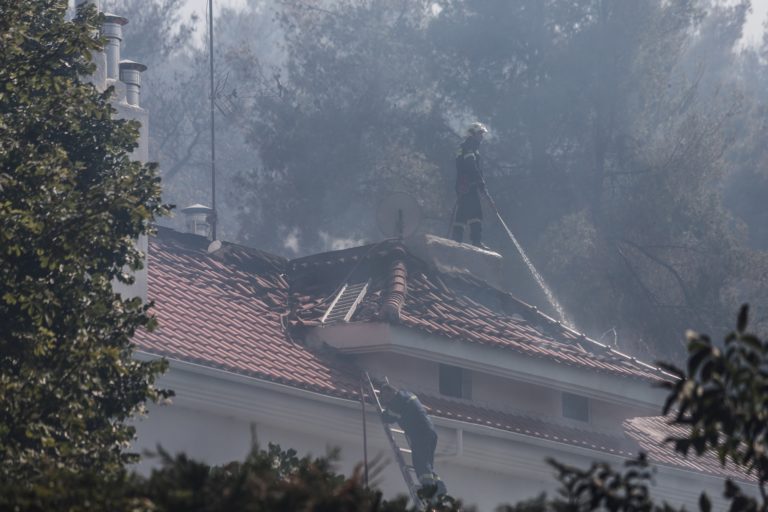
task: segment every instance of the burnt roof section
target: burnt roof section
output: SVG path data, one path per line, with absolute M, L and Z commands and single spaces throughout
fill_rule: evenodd
M 371 279 L 370 290 L 352 317 L 351 321 L 391 321 L 381 314 L 382 298 L 386 295 L 390 281 L 390 264 L 393 258 L 402 258 L 407 268 L 406 294 L 398 324 L 424 332 L 465 342 L 513 350 L 519 353 L 597 372 L 656 382 L 669 378 L 657 369 L 576 332 L 522 301 L 470 275 L 441 272 L 411 254 L 394 240 L 383 243 L 314 255 L 291 261 L 288 265 L 295 278 L 291 277 L 295 316 L 291 319 L 297 325 L 308 327 L 320 325 L 322 316 L 345 281 Z

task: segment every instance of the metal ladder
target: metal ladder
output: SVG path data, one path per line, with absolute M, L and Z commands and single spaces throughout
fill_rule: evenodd
M 379 392 L 375 387 L 368 373 L 365 371 L 365 377 L 369 390 L 369 394 L 373 399 L 379 413 L 383 427 L 393 453 L 409 492 L 412 501 L 418 510 L 424 510 L 426 504 L 422 498 L 417 494 L 420 487 L 413 465 L 406 464 L 403 454 L 407 454 L 410 458 L 412 452 L 409 441 L 403 430 L 391 427 L 383 418 L 384 409 L 381 404 L 378 396 Z M 407 448 L 400 445 L 396 442 L 395 434 L 399 435 L 402 439 Z
M 351 283 L 345 283 L 332 302 L 321 319 L 321 323 L 325 324 L 342 321 L 348 323 L 367 292 L 369 286 L 370 280 L 364 282 L 349 284 Z

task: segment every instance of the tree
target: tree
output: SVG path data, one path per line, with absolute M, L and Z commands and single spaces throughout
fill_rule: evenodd
M 440 98 L 431 77 L 423 71 L 429 67 L 423 28 L 430 14 L 428 2 L 341 0 L 318 8 L 303 2 L 281 2 L 279 13 L 287 49 L 287 64 L 282 68 L 265 70 L 258 78 L 255 98 L 243 106 L 247 115 L 248 140 L 257 151 L 260 164 L 242 175 L 241 195 L 247 208 L 241 217 L 241 238 L 246 244 L 251 239 L 279 251 L 292 248 L 297 252 L 336 248 L 378 235 L 373 218 L 376 203 L 393 191 L 408 191 L 422 198 L 428 217 L 445 217 L 445 224 L 439 223 L 440 232 L 446 228 L 451 205 L 443 204 L 439 192 L 450 188 L 438 163 L 446 162 L 452 166 L 453 143 L 441 117 Z
M 143 258 L 134 241 L 149 232 L 152 219 L 166 211 L 160 201 L 160 185 L 155 165 L 132 161 L 131 152 L 137 145 L 138 127 L 136 122 L 114 119 L 110 103 L 111 89 L 100 92 L 84 78 L 95 70 L 90 57 L 103 46 L 97 35 L 100 19 L 92 8 L 81 9 L 73 21 L 66 20 L 66 0 L 35 0 L 26 2 L 0 1 L 0 402 L 0 477 L 5 491 L 54 486 L 45 476 L 55 469 L 74 477 L 81 472 L 105 478 L 121 473 L 123 464 L 135 457 L 126 452 L 135 430 L 125 422 L 134 414 L 143 411 L 144 402 L 169 396 L 154 386 L 155 376 L 165 368 L 164 362 L 141 362 L 132 358 L 131 336 L 139 327 L 152 328 L 153 322 L 140 298 L 125 299 L 113 292 L 113 282 L 132 283 L 130 271 L 142 268 Z
M 249 99 L 235 98 L 235 112 L 242 113 L 257 157 L 252 168 L 240 173 L 240 240 L 279 252 L 302 253 L 333 248 L 380 236 L 372 221 L 376 202 L 395 190 L 417 194 L 426 213 L 425 231 L 446 234 L 453 200 L 453 153 L 463 124 L 476 117 L 490 123 L 491 135 L 483 149 L 489 188 L 501 210 L 580 330 L 596 337 L 614 327 L 625 351 L 682 358 L 685 349 L 675 336 L 692 322 L 712 331 L 726 325 L 744 283 L 763 282 L 762 271 L 748 271 L 742 261 L 764 262 L 760 254 L 746 253 L 746 231 L 722 202 L 721 189 L 732 162 L 753 150 L 735 142 L 735 133 L 748 133 L 758 146 L 761 129 L 753 122 L 742 125 L 745 109 L 754 117 L 753 98 L 740 98 L 732 86 L 735 66 L 728 61 L 741 34 L 747 2 L 726 6 L 707 0 L 637 1 L 454 1 L 420 2 L 337 0 L 319 6 L 285 1 L 278 8 L 286 49 L 285 64 L 271 70 L 256 57 L 238 73 L 251 69 L 255 92 Z M 486 231 L 491 244 L 504 252 L 511 277 L 522 264 L 490 214 Z M 524 300 L 536 302 L 538 297 L 524 291 L 522 271 L 508 281 Z
M 124 30 L 124 53 L 128 58 L 147 64 L 149 68 L 142 76 L 142 104 L 150 113 L 150 158 L 158 163 L 163 182 L 163 200 L 182 207 L 195 203 L 210 204 L 211 172 L 210 154 L 209 77 L 207 34 L 195 33 L 195 24 L 202 25 L 194 12 L 187 20 L 182 17 L 183 0 L 101 0 L 102 9 L 127 17 L 129 23 Z M 249 0 L 237 9 L 223 7 L 221 2 L 215 2 L 215 74 L 217 199 L 218 237 L 227 240 L 236 240 L 240 231 L 237 218 L 241 209 L 248 210 L 242 203 L 235 177 L 259 167 L 258 157 L 245 140 L 247 132 L 243 104 L 249 102 L 263 69 L 282 65 L 283 53 L 279 45 L 281 33 L 268 0 Z M 184 231 L 184 218 L 179 217 L 161 219 L 161 224 Z M 206 2 L 194 4 L 203 9 Z
M 255 449 L 241 462 L 234 462 L 215 468 L 188 459 L 182 455 L 173 457 L 161 452 L 163 466 L 156 470 L 147 478 L 138 480 L 135 492 L 148 497 L 159 511 L 189 510 L 224 511 L 264 511 L 271 510 L 322 511 L 369 511 L 392 512 L 405 510 L 405 497 L 389 503 L 383 501 L 379 491 L 365 489 L 359 469 L 348 478 L 337 474 L 332 467 L 335 456 L 315 458 L 307 456 L 299 458 L 294 450 L 283 450 L 277 445 L 270 444 L 266 450 Z
M 641 2 L 586 0 L 573 2 L 442 2 L 444 9 L 431 25 L 432 37 L 443 51 L 436 57 L 448 96 L 489 121 L 498 141 L 489 144 L 489 184 L 497 203 L 580 329 L 597 336 L 615 326 L 623 350 L 636 353 L 652 351 L 665 357 L 682 357 L 684 346 L 668 341 L 692 322 L 713 330 L 727 324 L 728 313 L 737 305 L 723 299 L 724 292 L 740 272 L 738 252 L 744 242 L 743 231 L 724 207 L 718 190 L 728 170 L 725 155 L 735 148 L 729 127 L 742 105 L 730 88 L 723 87 L 729 74 L 700 71 L 722 63 L 740 37 L 747 5 L 744 1 L 727 8 L 704 0 L 686 0 Z

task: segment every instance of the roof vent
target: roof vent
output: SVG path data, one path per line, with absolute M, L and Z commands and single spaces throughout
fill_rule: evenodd
M 206 237 L 209 237 L 211 232 L 210 216 L 213 212 L 212 208 L 206 206 L 201 204 L 193 204 L 181 210 L 186 218 L 186 223 L 187 231 L 194 234 Z
M 120 80 L 126 84 L 126 102 L 130 105 L 140 107 L 141 73 L 147 69 L 146 65 L 129 60 L 123 60 L 119 62 L 119 70 Z

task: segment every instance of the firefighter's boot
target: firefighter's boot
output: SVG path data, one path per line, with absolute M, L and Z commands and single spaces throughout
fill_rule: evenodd
M 462 243 L 463 241 L 464 231 L 464 227 L 463 226 L 459 224 L 455 224 L 453 227 L 452 232 L 452 239 L 458 243 Z
M 482 223 L 479 221 L 475 221 L 470 224 L 470 238 L 472 245 L 473 245 L 482 249 L 489 250 L 487 246 L 482 243 Z
M 442 496 L 447 494 L 447 488 L 445 484 L 441 478 L 436 474 L 433 474 L 437 487 L 436 494 L 438 496 Z

